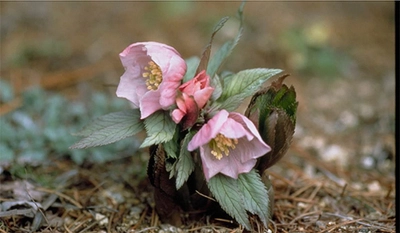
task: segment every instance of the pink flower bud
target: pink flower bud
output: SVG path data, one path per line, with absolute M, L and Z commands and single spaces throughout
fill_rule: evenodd
M 199 113 L 200 109 L 204 107 L 211 96 L 214 88 L 210 86 L 210 78 L 203 69 L 197 76 L 182 85 L 178 88 L 182 95 L 178 95 L 176 102 L 178 108 L 173 111 L 171 115 L 174 122 L 178 124 L 183 120 L 183 127 L 186 128 L 191 127 L 197 120 Z

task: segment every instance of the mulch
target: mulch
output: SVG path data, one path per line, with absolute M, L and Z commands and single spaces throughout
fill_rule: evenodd
M 133 157 L 100 165 L 77 166 L 68 161 L 53 161 L 48 166 L 31 169 L 26 173 L 26 177 L 18 178 L 7 176 L 7 171 L 0 176 L 2 184 L 0 189 L 2 205 L 9 203 L 9 210 L 0 212 L 0 232 L 196 232 L 247 232 L 231 219 L 214 218 L 206 215 L 199 221 L 188 220 L 183 226 L 172 226 L 160 221 L 155 210 L 152 193 L 153 189 L 147 178 L 129 173 L 123 173 L 119 171 L 128 171 L 130 163 L 139 162 Z M 380 175 L 372 172 L 358 173 L 357 177 L 348 177 L 349 172 L 342 172 L 328 168 L 324 163 L 318 162 L 312 154 L 294 143 L 285 158 L 269 170 L 275 193 L 274 213 L 269 224 L 269 230 L 264 229 L 262 224 L 258 224 L 259 232 L 395 232 L 396 224 L 395 207 L 395 192 L 393 177 L 381 178 L 380 182 L 362 186 L 363 182 L 375 179 Z M 28 178 L 44 172 L 52 175 L 54 179 L 50 187 L 45 187 Z M 315 172 L 310 172 L 295 161 L 294 157 L 311 166 Z M 359 182 L 351 181 L 356 178 Z

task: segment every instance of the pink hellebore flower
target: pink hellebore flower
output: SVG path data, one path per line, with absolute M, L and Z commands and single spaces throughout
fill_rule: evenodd
M 241 114 L 233 112 L 230 113 L 225 110 L 221 110 L 200 129 L 194 136 L 188 145 L 188 150 L 192 151 L 200 147 L 200 154 L 202 161 L 204 174 L 207 181 L 218 173 L 222 173 L 237 180 L 239 173 L 247 173 L 255 166 L 257 159 L 272 150 L 262 139 L 257 129 L 251 121 Z
M 166 110 L 175 103 L 176 92 L 186 71 L 186 63 L 177 51 L 173 48 L 167 45 L 155 42 L 141 42 L 132 44 L 120 53 L 120 59 L 125 69 L 125 73 L 121 77 L 116 93 L 118 97 L 122 97 L 128 99 L 132 104 L 134 108 L 139 108 L 141 112 L 141 119 L 143 119 L 160 109 Z
M 199 74 L 189 81 L 183 84 L 179 88 L 180 94 L 178 94 L 176 101 L 178 108 L 173 111 L 171 115 L 174 122 L 178 124 L 183 119 L 184 128 L 187 128 L 191 126 L 196 122 L 200 109 L 204 107 L 211 96 L 214 90 L 214 88 L 210 86 L 210 78 L 203 69 Z

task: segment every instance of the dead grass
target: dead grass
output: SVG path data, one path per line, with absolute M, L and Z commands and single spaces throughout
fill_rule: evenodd
M 114 163 L 92 166 L 88 168 L 76 167 L 68 161 L 54 161 L 54 166 L 46 168 L 38 168 L 33 172 L 60 172 L 51 185 L 53 188 L 43 187 L 27 179 L 22 180 L 2 175 L 1 201 L 11 201 L 21 197 L 15 196 L 18 190 L 25 190 L 25 202 L 14 203 L 13 212 L 0 212 L 2 216 L 0 232 L 31 232 L 33 227 L 35 232 L 190 232 L 246 232 L 243 228 L 237 225 L 232 220 L 205 216 L 197 221 L 188 220 L 183 226 L 171 226 L 160 221 L 153 207 L 152 188 L 146 178 L 141 180 L 131 174 L 120 174 L 121 169 L 128 169 L 129 161 L 118 161 Z M 315 160 L 305 151 L 294 144 L 289 154 L 275 166 L 286 171 L 284 175 L 271 170 L 270 175 L 275 191 L 274 214 L 269 225 L 270 232 L 395 232 L 395 195 L 393 177 L 381 177 L 379 189 L 351 182 L 353 178 L 326 169 L 326 165 Z M 304 168 L 291 161 L 295 155 L 318 171 L 311 177 Z M 24 210 L 31 209 L 26 203 L 30 201 L 39 205 L 38 211 L 34 211 L 34 217 L 23 216 Z M 368 173 L 364 179 L 372 179 L 378 174 Z M 268 232 L 258 224 L 259 232 Z M 36 174 L 27 174 L 34 177 Z

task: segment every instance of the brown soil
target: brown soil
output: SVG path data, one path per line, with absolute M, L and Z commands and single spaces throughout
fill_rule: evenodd
M 275 206 L 269 232 L 395 232 L 395 160 L 396 156 L 394 132 L 395 119 L 394 26 L 394 2 L 248 2 L 245 7 L 245 29 L 243 38 L 225 66 L 227 70 L 236 71 L 256 67 L 281 68 L 292 75 L 285 81 L 296 88 L 299 103 L 296 131 L 291 148 L 282 160 L 269 170 L 275 191 Z M 77 98 L 79 86 L 85 84 L 113 94 L 118 81 L 123 70 L 117 55 L 130 43 L 141 41 L 159 41 L 175 47 L 183 57 L 199 56 L 208 41 L 214 24 L 222 17 L 235 15 L 240 2 L 4 2 L 0 2 L 1 22 L 1 78 L 11 81 L 18 96 L 29 87 L 38 84 L 46 89 L 59 92 L 70 98 Z M 25 179 L 14 179 L 5 172 L 1 174 L 0 202 L 18 199 L 9 193 L 23 190 L 32 198 L 49 208 L 34 217 L 22 217 L 20 213 L 0 218 L 0 232 L 29 232 L 32 226 L 37 226 L 37 232 L 243 232 L 243 228 L 227 219 L 215 219 L 207 217 L 197 222 L 186 221 L 183 226 L 171 226 L 160 221 L 153 207 L 152 188 L 145 176 L 134 170 L 146 166 L 148 150 L 142 150 L 127 158 L 103 164 L 86 164 L 80 167 L 67 160 L 53 160 L 50 166 L 31 167 Z M 311 45 L 310 49 L 324 47 L 337 51 L 339 57 L 330 61 L 338 71 L 330 74 L 301 69 L 305 54 L 287 46 L 284 34 L 295 27 L 300 28 Z M 12 62 L 25 46 L 39 47 L 46 42 L 56 42 L 58 47 L 52 56 L 34 57 L 19 65 Z M 233 17 L 216 37 L 214 49 L 236 33 L 237 24 Z M 36 185 L 35 178 L 41 174 L 51 174 L 57 181 L 47 186 Z M 0 105 L 0 114 L 6 114 L 18 108 L 20 102 L 18 97 L 10 103 Z

